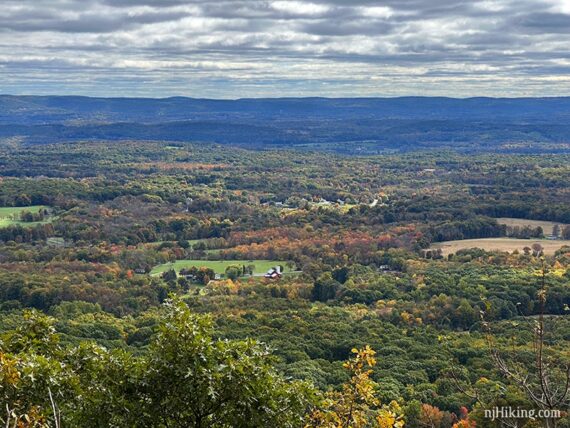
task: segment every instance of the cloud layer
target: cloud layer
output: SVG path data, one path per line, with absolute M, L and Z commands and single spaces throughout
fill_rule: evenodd
M 570 0 L 310 0 L 200 0 L 3 0 L 0 12 L 0 93 L 56 93 L 113 96 L 163 96 L 180 95 L 221 98 L 269 96 L 392 96 L 396 95 L 501 96 L 570 95 Z

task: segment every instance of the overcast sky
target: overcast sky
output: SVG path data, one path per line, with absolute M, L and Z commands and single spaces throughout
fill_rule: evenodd
M 76 94 L 106 96 L 142 96 L 163 97 L 177 95 L 216 98 L 275 96 L 393 96 L 399 95 L 494 96 L 541 96 L 570 95 L 570 0 L 394 0 L 380 1 L 358 0 L 266 0 L 199 1 L 179 0 L 1 0 L 0 11 L 0 93 L 25 94 Z

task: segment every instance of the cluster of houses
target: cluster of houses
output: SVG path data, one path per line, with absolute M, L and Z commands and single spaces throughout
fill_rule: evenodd
M 366 204 L 373 208 L 380 203 L 382 203 L 387 200 L 387 196 L 384 192 L 380 192 L 372 202 L 368 201 L 348 199 L 344 200 L 339 198 L 335 200 L 328 200 L 322 197 L 316 197 L 311 199 L 292 197 L 284 201 L 267 201 L 260 204 L 263 206 L 274 206 L 278 208 L 288 209 L 299 208 L 305 208 L 310 206 L 319 207 L 331 207 L 335 206 L 340 207 L 347 205 Z

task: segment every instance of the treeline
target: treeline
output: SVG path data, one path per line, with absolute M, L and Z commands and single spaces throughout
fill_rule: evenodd
M 82 301 L 97 304 L 107 312 L 119 315 L 138 313 L 158 304 L 165 300 L 170 292 L 182 291 L 179 289 L 170 289 L 167 283 L 141 276 L 130 277 L 124 272 L 107 267 L 76 262 L 63 264 L 41 265 L 28 264 L 26 270 L 22 271 L 20 265 L 4 266 L 0 271 L 0 309 L 5 310 L 23 308 L 34 308 L 45 311 L 65 301 Z
M 522 239 L 539 238 L 544 238 L 544 232 L 541 226 L 536 227 L 526 226 L 507 226 L 506 236 L 514 238 Z
M 37 212 L 33 212 L 26 210 L 21 211 L 19 217 L 20 221 L 28 223 L 35 222 L 40 222 L 44 220 L 48 215 L 48 213 L 47 209 L 40 208 Z
M 48 238 L 54 236 L 55 232 L 54 225 L 47 223 L 49 224 L 43 224 L 32 226 L 11 225 L 6 227 L 0 228 L 0 241 L 4 242 L 8 242 L 12 241 L 18 243 L 26 243 L 38 241 L 44 241 Z
M 558 222 L 567 224 L 570 223 L 570 206 L 566 203 L 562 203 L 541 201 L 538 197 L 538 199 L 521 202 L 514 201 L 508 202 L 499 201 L 498 203 L 488 205 L 484 204 L 483 206 L 476 208 L 476 211 L 482 214 L 498 218 L 502 217 L 550 221 Z
M 468 239 L 499 237 L 507 236 L 507 227 L 504 225 L 499 225 L 495 219 L 484 217 L 475 217 L 471 219 L 463 221 L 450 221 L 436 225 L 430 225 L 426 230 L 425 236 L 427 240 L 423 244 L 434 242 L 439 242 Z

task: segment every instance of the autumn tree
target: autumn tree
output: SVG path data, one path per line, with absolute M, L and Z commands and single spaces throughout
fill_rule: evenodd
M 533 255 L 537 257 L 541 256 L 543 253 L 543 247 L 542 245 L 538 243 L 533 243 L 535 244 L 532 244 Z
M 386 428 L 400 428 L 404 426 L 403 416 L 398 403 L 394 402 L 383 406 L 375 394 L 378 384 L 371 379 L 372 369 L 376 364 L 375 352 L 368 346 L 362 349 L 353 349 L 354 357 L 343 364 L 344 368 L 350 373 L 350 380 L 342 386 L 341 391 L 333 391 L 325 394 L 319 406 L 312 411 L 307 417 L 306 428 L 363 428 L 367 427 Z

